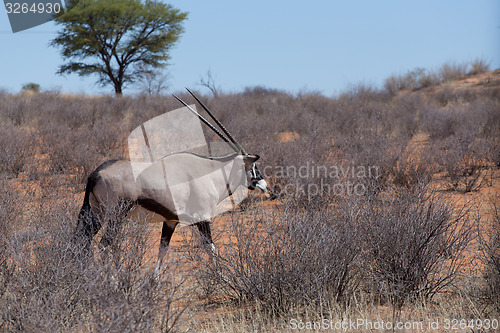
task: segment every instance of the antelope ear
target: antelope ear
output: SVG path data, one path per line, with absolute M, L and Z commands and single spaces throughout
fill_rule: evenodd
M 256 162 L 260 157 L 259 155 L 252 155 L 248 154 L 244 156 L 244 162 L 247 163 L 251 164 L 252 163 Z

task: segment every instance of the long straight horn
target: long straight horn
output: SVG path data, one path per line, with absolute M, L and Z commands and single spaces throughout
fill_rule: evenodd
M 235 139 L 224 126 L 213 114 L 204 104 L 204 103 L 187 88 L 186 89 L 195 99 L 210 116 L 217 124 L 227 136 L 241 152 L 245 155 L 247 154 L 245 150 L 243 148 Z
M 190 106 L 178 97 L 175 95 L 172 96 L 176 98 L 176 99 L 186 107 L 210 128 L 222 139 L 227 143 L 229 144 L 232 149 L 236 152 L 240 152 L 239 148 L 238 148 L 216 128 L 206 119 L 202 116 Z

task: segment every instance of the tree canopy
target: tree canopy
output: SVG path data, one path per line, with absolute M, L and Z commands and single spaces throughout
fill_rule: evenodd
M 82 76 L 97 74 L 99 84 L 103 85 L 112 84 L 116 94 L 121 95 L 124 87 L 140 79 L 144 75 L 167 65 L 169 58 L 169 50 L 176 42 L 184 30 L 182 24 L 188 14 L 156 0 L 147 0 L 143 2 L 139 0 L 79 0 L 71 10 L 55 19 L 56 24 L 63 26 L 52 41 L 50 45 L 62 48 L 62 56 L 70 62 L 61 65 L 57 73 L 62 74 L 76 73 Z

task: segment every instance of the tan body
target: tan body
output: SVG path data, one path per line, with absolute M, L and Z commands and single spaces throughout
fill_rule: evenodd
M 80 214 L 75 237 L 84 239 L 89 247 L 91 240 L 104 223 L 111 208 L 120 206 L 123 218 L 119 219 L 119 223 L 125 222 L 131 215 L 148 216 L 148 222 L 162 222 L 163 224 L 157 268 L 159 270 L 172 234 L 179 223 L 186 225 L 196 225 L 207 243 L 213 249 L 209 223 L 211 217 L 217 215 L 220 204 L 239 188 L 248 186 L 247 171 L 252 168 L 258 156 L 235 154 L 220 158 L 209 158 L 187 153 L 178 153 L 164 158 L 154 163 L 134 163 L 125 160 L 109 161 L 101 165 L 89 176 L 83 205 Z M 113 232 L 117 227 L 107 225 L 100 244 L 107 247 L 117 235 Z

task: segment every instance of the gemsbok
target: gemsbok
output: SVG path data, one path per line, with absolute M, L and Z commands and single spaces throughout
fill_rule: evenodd
M 237 203 L 242 200 L 235 198 L 237 192 L 245 196 L 247 189 L 253 190 L 257 188 L 269 197 L 274 196 L 268 191 L 267 184 L 256 165 L 259 156 L 248 154 L 221 123 L 193 93 L 188 90 L 226 135 L 221 132 L 190 106 L 174 95 L 184 106 L 192 118 L 193 114 L 217 134 L 234 152 L 228 155 L 220 157 L 204 156 L 190 152 L 179 152 L 148 161 L 114 160 L 106 161 L 88 176 L 83 202 L 74 236 L 76 241 L 81 241 L 86 250 L 90 251 L 91 241 L 103 225 L 110 208 L 119 205 L 123 218 L 107 220 L 108 225 L 111 220 L 123 223 L 131 212 L 142 211 L 152 216 L 151 222 L 163 222 L 159 252 L 155 272 L 160 270 L 163 258 L 166 254 L 171 237 L 177 225 L 196 225 L 205 243 L 213 252 L 215 248 L 211 236 L 210 219 L 221 212 L 221 202 Z M 116 236 L 116 226 L 106 225 L 100 244 L 105 247 L 111 244 Z M 151 144 L 144 133 L 146 143 L 149 149 Z M 168 131 L 168 127 L 161 130 Z

